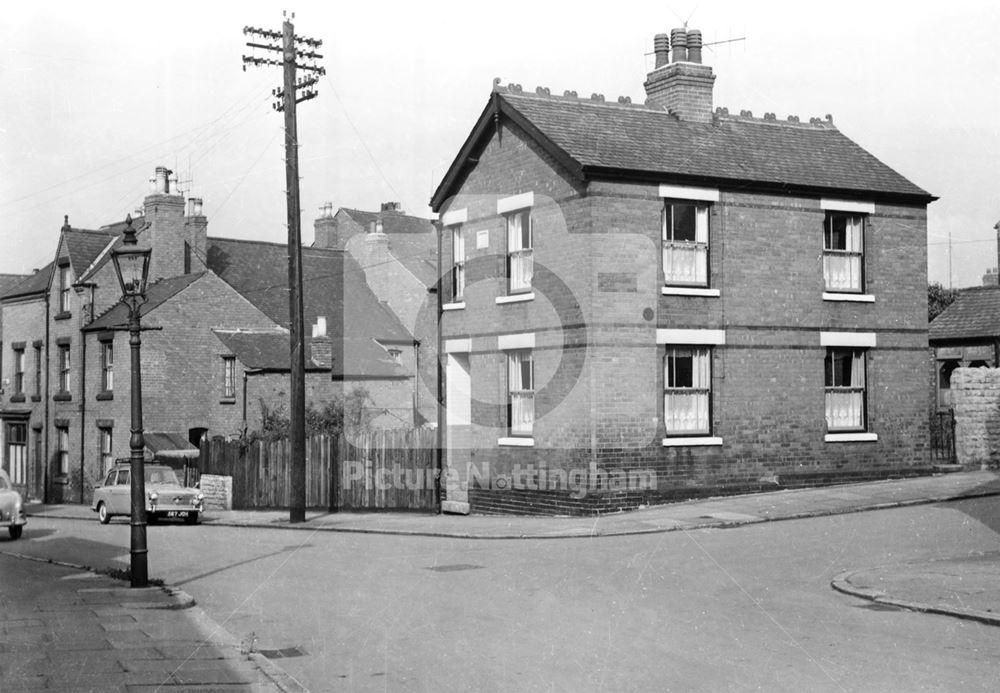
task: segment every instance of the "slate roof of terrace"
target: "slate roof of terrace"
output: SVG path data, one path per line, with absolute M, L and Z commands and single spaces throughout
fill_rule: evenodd
M 1000 286 L 970 288 L 962 291 L 953 303 L 935 318 L 929 325 L 929 337 L 930 341 L 1000 337 Z
M 412 342 L 412 336 L 393 313 L 381 303 L 367 285 L 364 274 L 358 264 L 347 252 L 329 249 L 302 247 L 303 307 L 306 335 L 319 316 L 326 316 L 330 336 L 334 338 L 343 333 L 343 324 L 355 330 L 363 329 L 364 333 L 380 340 Z M 209 237 L 207 266 L 280 326 L 289 328 L 288 258 L 287 245 L 280 244 Z
M 519 127 L 579 179 L 610 178 L 646 179 L 667 182 L 709 183 L 737 189 L 760 188 L 885 198 L 927 203 L 935 198 L 875 157 L 838 130 L 829 120 L 819 119 L 804 122 L 736 116 L 718 110 L 711 123 L 683 121 L 665 110 L 646 105 L 609 103 L 597 100 L 525 92 L 516 87 L 496 87 L 484 112 L 431 200 L 436 211 L 459 182 L 468 163 L 494 132 L 494 115 Z

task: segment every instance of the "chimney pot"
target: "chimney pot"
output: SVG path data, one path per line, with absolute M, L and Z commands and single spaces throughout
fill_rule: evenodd
M 685 29 L 681 28 L 671 30 L 670 42 L 673 47 L 673 62 L 685 62 L 688 60 L 687 47 L 687 33 Z
M 153 180 L 153 185 L 152 192 L 159 194 L 169 194 L 170 190 L 170 181 L 169 177 L 172 172 L 164 166 L 157 166 L 155 172 L 155 176 Z
M 689 30 L 686 35 L 687 45 L 687 58 L 689 62 L 701 64 L 702 60 L 702 35 L 700 30 Z
M 395 201 L 389 201 L 381 203 L 381 212 L 402 212 L 401 202 Z
M 201 198 L 188 198 L 187 216 L 192 217 L 198 217 L 203 216 L 202 212 L 203 208 L 203 202 Z
M 657 69 L 669 63 L 669 56 L 670 40 L 668 34 L 661 33 L 654 36 L 654 46 L 655 62 L 654 69 Z

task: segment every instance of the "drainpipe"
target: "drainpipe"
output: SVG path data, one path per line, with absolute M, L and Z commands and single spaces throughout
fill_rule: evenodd
M 437 308 L 436 312 L 437 320 L 436 330 L 437 346 L 437 432 L 437 447 L 435 459 L 435 505 L 437 515 L 442 513 L 442 499 L 441 489 L 443 469 L 444 421 L 443 371 L 442 366 L 443 335 L 442 330 L 443 303 L 442 280 L 441 276 L 442 240 L 443 228 L 439 220 L 432 223 L 437 233 L 437 254 L 438 276 L 436 285 L 429 290 L 436 294 Z
M 43 486 L 42 490 L 43 502 L 48 503 L 50 498 L 49 487 L 49 469 L 50 465 L 49 452 L 49 437 L 51 432 L 50 407 L 50 297 L 48 289 L 45 293 L 45 355 L 44 420 L 43 424 L 44 454 L 44 460 L 42 460 L 42 480 Z
M 82 506 L 85 502 L 84 488 L 85 482 L 86 434 L 86 392 L 87 350 L 86 333 L 81 329 L 81 353 L 80 378 L 80 469 L 79 502 Z M 85 315 L 81 309 L 81 317 L 86 325 L 92 321 L 95 284 L 91 282 L 75 284 L 74 288 L 90 289 L 90 300 L 87 305 L 90 313 Z
M 414 338 L 413 343 L 415 358 L 415 370 L 413 400 L 413 406 L 412 422 L 415 428 L 419 410 L 419 388 L 421 380 L 420 363 L 420 354 L 419 350 L 421 342 Z
M 263 371 L 261 369 L 244 369 L 243 381 L 242 404 L 242 434 L 243 438 L 246 438 L 248 425 L 247 414 L 247 396 L 248 376 L 251 374 L 257 374 Z

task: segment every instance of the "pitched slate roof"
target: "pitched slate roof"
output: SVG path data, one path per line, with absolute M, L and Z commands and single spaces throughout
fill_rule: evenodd
M 315 324 L 318 316 L 327 316 L 331 338 L 337 338 L 343 330 L 339 317 L 342 311 L 342 321 L 356 330 L 363 329 L 367 335 L 382 340 L 412 341 L 412 337 L 396 316 L 380 302 L 368 286 L 360 267 L 348 253 L 330 249 L 302 247 L 302 256 L 304 320 L 307 326 Z M 286 327 L 290 325 L 288 291 L 287 246 L 279 244 L 218 238 L 208 238 L 208 267 L 279 325 Z
M 75 274 L 80 277 L 116 237 L 116 234 L 104 231 L 95 231 L 71 228 L 63 230 L 63 237 L 72 268 Z
M 251 331 L 213 330 L 217 337 L 236 357 L 245 366 L 266 371 L 285 372 L 289 371 L 289 337 L 288 333 Z M 369 337 L 349 337 L 345 340 L 343 359 L 335 358 L 331 375 L 336 378 L 347 377 L 407 378 L 409 374 Z M 321 366 L 311 360 L 306 359 L 306 370 L 331 372 L 331 368 Z M 311 352 L 311 340 L 306 338 L 306 354 Z
M 952 304 L 934 319 L 929 326 L 929 337 L 930 341 L 981 338 L 993 338 L 1000 337 L 1000 286 L 976 287 L 963 290 Z
M 55 262 L 51 262 L 43 268 L 37 271 L 18 282 L 6 288 L 0 299 L 16 298 L 29 296 L 39 294 L 44 294 L 48 288 L 52 270 Z
M 0 274 L 0 297 L 3 296 L 27 279 L 28 279 L 33 275 L 5 274 Z
M 641 178 L 709 183 L 740 188 L 782 189 L 889 197 L 926 203 L 934 198 L 849 139 L 827 121 L 804 123 L 736 117 L 718 112 L 712 123 L 685 122 L 664 110 L 642 105 L 623 105 L 583 99 L 522 93 L 498 87 L 466 142 L 431 200 L 436 212 L 458 182 L 466 163 L 492 134 L 494 114 L 517 125 L 581 180 L 605 177 Z
M 271 371 L 288 371 L 290 363 L 289 342 L 289 334 L 285 332 L 270 331 L 212 330 L 218 339 L 231 351 L 242 364 L 250 368 Z M 305 363 L 306 370 L 330 370 L 327 368 L 322 368 L 308 358 Z
M 437 266 L 437 240 L 432 222 L 427 219 L 390 211 L 378 213 L 346 208 L 340 208 L 360 226 L 367 231 L 372 223 L 380 219 L 383 224 L 383 231 L 388 237 L 390 253 L 426 286 L 433 286 L 438 279 Z
M 179 293 L 204 275 L 203 272 L 178 276 L 157 281 L 147 287 L 146 293 L 147 301 L 140 308 L 140 317 L 144 316 L 166 301 Z M 110 308 L 83 329 L 83 331 L 94 331 L 107 329 L 126 324 L 128 319 L 128 308 L 122 303 L 117 303 Z

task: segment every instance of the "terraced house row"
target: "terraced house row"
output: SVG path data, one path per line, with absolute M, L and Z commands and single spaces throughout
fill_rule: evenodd
M 264 409 L 287 412 L 289 372 L 287 246 L 280 244 L 209 236 L 201 199 L 186 197 L 173 188 L 169 170 L 160 166 L 151 182 L 153 188 L 133 221 L 140 243 L 152 248 L 150 281 L 142 316 L 142 388 L 147 454 L 177 462 L 198 457 L 198 445 L 204 436 L 238 437 L 260 427 Z M 129 457 L 131 387 L 127 317 L 110 252 L 120 244 L 126 222 L 117 222 L 91 230 L 72 227 L 66 218 L 52 263 L 27 277 L 6 277 L 0 299 L 3 392 L 0 396 L 0 434 L 3 466 L 26 495 L 54 502 L 90 503 L 91 490 L 117 458 Z M 362 265 L 342 248 L 303 248 L 304 320 L 309 328 L 306 343 L 306 400 L 319 407 L 359 385 L 369 391 L 372 423 L 383 428 L 419 424 L 418 407 L 434 412 L 433 402 L 418 403 L 416 370 L 420 346 L 411 332 L 368 285 Z M 316 219 L 317 237 L 323 237 L 333 222 L 331 213 Z
M 443 232 L 442 268 L 451 270 L 442 315 L 446 408 L 447 508 L 457 512 L 587 512 L 613 510 L 697 495 L 924 473 L 929 470 L 927 429 L 926 210 L 933 197 L 840 133 L 830 117 L 782 120 L 713 108 L 714 71 L 701 62 L 701 32 L 680 29 L 654 39 L 656 67 L 647 75 L 645 104 L 496 83 L 484 110 L 431 200 Z

